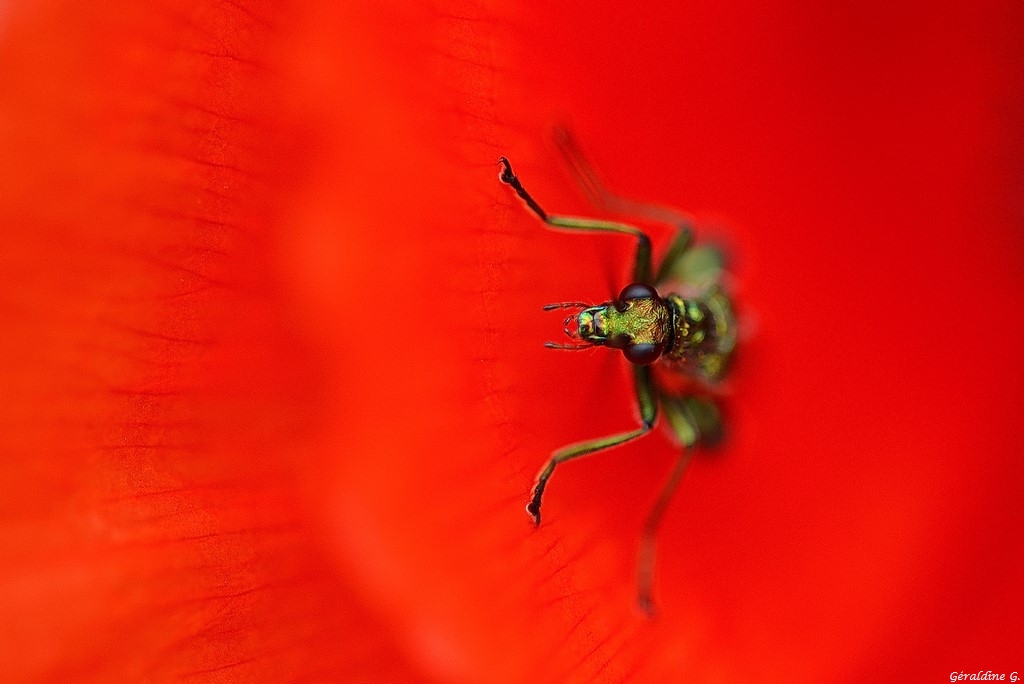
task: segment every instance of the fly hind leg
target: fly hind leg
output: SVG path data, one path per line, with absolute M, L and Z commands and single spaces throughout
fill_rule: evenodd
M 721 420 L 717 408 L 711 400 L 695 397 L 672 397 L 662 395 L 660 401 L 665 415 L 683 450 L 647 518 L 642 533 L 638 565 L 638 606 L 648 615 L 654 615 L 653 588 L 657 535 L 665 513 L 692 458 L 694 448 L 700 444 L 714 445 L 722 437 Z
M 673 225 L 676 229 L 676 235 L 664 257 L 651 284 L 657 285 L 671 279 L 684 279 L 676 272 L 692 241 L 692 220 L 689 215 L 661 205 L 633 200 L 610 191 L 580 149 L 574 138 L 567 128 L 559 127 L 553 131 L 553 139 L 570 168 L 592 203 L 599 208 L 610 213 L 626 216 L 630 216 Z
M 576 178 L 592 203 L 597 207 L 610 213 L 641 218 L 651 221 L 676 225 L 682 230 L 687 230 L 692 221 L 689 216 L 677 210 L 657 204 L 638 201 L 615 193 L 608 189 L 598 173 L 582 152 L 575 139 L 566 127 L 556 127 L 552 134 L 553 140 Z

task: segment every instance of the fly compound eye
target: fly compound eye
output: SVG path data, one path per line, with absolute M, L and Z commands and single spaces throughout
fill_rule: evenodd
M 662 345 L 658 345 L 650 343 L 640 343 L 636 344 L 628 344 L 622 348 L 623 353 L 627 360 L 636 365 L 647 365 L 658 359 L 662 351 Z
M 617 309 L 621 312 L 625 310 L 627 301 L 641 299 L 650 299 L 659 297 L 657 291 L 651 286 L 641 283 L 633 283 L 626 286 L 620 293 L 615 303 Z

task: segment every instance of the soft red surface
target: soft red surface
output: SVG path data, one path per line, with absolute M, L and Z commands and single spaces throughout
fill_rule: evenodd
M 414 681 L 944 681 L 952 671 L 1020 671 L 1024 501 L 1021 334 L 1024 275 L 1022 12 L 1016 3 L 939 7 L 931 3 L 811 5 L 608 3 L 513 11 L 492 3 L 434 3 L 400 11 L 325 2 L 68 3 L 19 0 L 0 12 L 0 359 L 0 660 L 13 680 Z M 546 232 L 497 180 L 496 158 L 503 153 L 550 211 L 590 213 L 545 135 L 566 121 L 616 190 L 688 209 L 732 250 L 745 338 L 728 396 L 729 444 L 695 462 L 664 523 L 658 569 L 659 617 L 648 622 L 632 607 L 638 529 L 675 455 L 664 434 L 560 468 L 547 493 L 544 525 L 534 531 L 522 507 L 536 471 L 552 448 L 634 425 L 625 362 L 609 353 L 557 354 L 540 345 L 560 334 L 560 317 L 539 311 L 547 301 L 607 298 L 629 272 L 627 240 Z

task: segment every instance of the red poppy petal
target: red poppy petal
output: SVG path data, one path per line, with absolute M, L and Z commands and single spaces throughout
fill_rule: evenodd
M 5 435 L 12 459 L 4 547 L 16 551 L 0 569 L 19 629 L 8 639 L 28 674 L 301 676 L 379 680 L 412 678 L 398 651 L 410 649 L 419 666 L 443 681 L 739 679 L 861 679 L 1001 666 L 1016 644 L 1021 548 L 1011 540 L 1020 522 L 1019 362 L 1013 348 L 1022 289 L 1016 198 L 1020 61 L 1012 49 L 1021 17 L 984 8 L 940 16 L 932 7 L 816 11 L 810 8 L 607 6 L 507 14 L 480 5 L 383 11 L 319 3 L 285 13 L 255 5 L 193 6 L 186 10 L 11 16 L 5 48 L 20 66 L 4 85 L 7 159 L 18 159 L 2 221 L 16 228 L 4 260 L 12 334 L 2 341 L 13 430 Z M 540 346 L 560 329 L 538 306 L 567 298 L 603 299 L 629 271 L 626 240 L 545 232 L 497 180 L 496 156 L 506 153 L 549 209 L 589 212 L 542 138 L 552 123 L 568 119 L 614 188 L 697 211 L 703 231 L 732 234 L 747 335 L 728 403 L 732 441 L 719 457 L 696 462 L 661 532 L 658 620 L 648 622 L 633 610 L 636 533 L 675 452 L 663 435 L 561 468 L 545 503 L 545 524 L 533 531 L 522 508 L 536 469 L 557 446 L 632 426 L 630 390 L 622 360 L 610 355 L 559 355 Z M 134 638 L 127 657 L 97 638 L 111 627 Z M 69 34 L 75 26 L 70 58 L 35 39 Z M 951 507 L 966 481 L 986 496 Z M 986 621 L 949 625 L 948 606 Z
M 3 495 L 0 504 L 0 659 L 13 680 L 120 681 L 177 679 L 415 681 L 383 618 L 370 612 L 335 565 L 302 504 L 292 462 L 314 439 L 323 414 L 318 409 L 318 362 L 281 296 L 275 270 L 279 210 L 301 167 L 278 107 L 283 45 L 291 39 L 291 13 L 275 3 L 179 3 L 154 4 L 19 3 L 4 16 L 0 84 L 0 166 L 3 288 L 0 386 Z

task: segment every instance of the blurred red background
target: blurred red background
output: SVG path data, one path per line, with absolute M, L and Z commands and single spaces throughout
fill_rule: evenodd
M 559 9 L 434 2 L 402 10 L 328 3 L 192 2 L 97 5 L 19 0 L 0 11 L 0 293 L 1 353 L 0 656 L 13 680 L 410 681 L 946 681 L 950 672 L 1021 671 L 1022 382 L 1024 67 L 1019 4 L 845 3 L 828 5 L 570 3 Z M 560 318 L 539 311 L 547 301 L 607 299 L 627 278 L 629 241 L 546 232 L 497 180 L 496 158 L 504 153 L 549 211 L 591 213 L 547 137 L 554 124 L 568 123 L 613 189 L 694 212 L 702 235 L 730 246 L 745 338 L 727 397 L 729 443 L 694 462 L 661 532 L 655 621 L 633 608 L 636 548 L 643 519 L 675 455 L 664 434 L 560 468 L 546 495 L 544 524 L 534 531 L 523 508 L 534 474 L 554 447 L 634 426 L 625 362 L 611 353 L 557 354 L 540 346 L 560 334 Z

